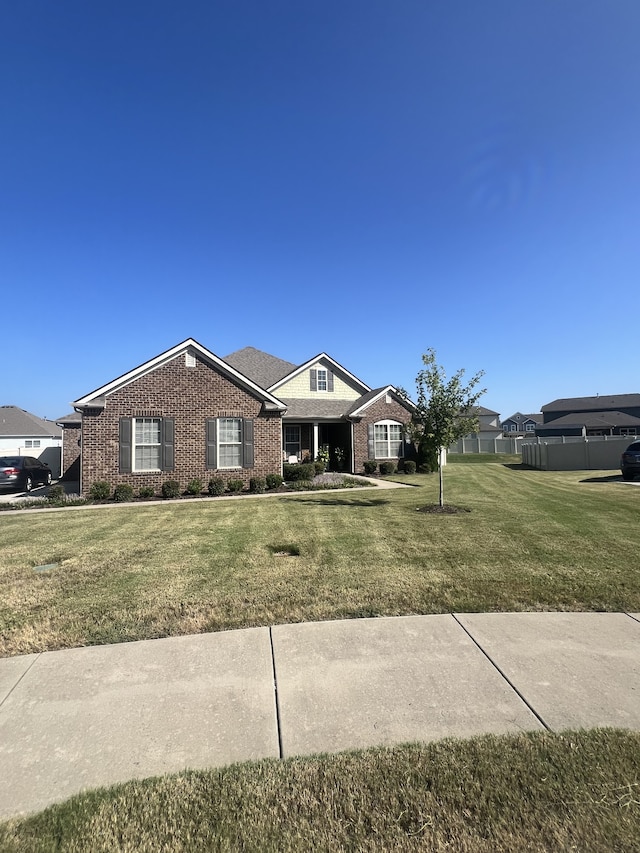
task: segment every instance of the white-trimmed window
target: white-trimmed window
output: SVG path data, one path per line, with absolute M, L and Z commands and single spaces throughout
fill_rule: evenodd
M 535 423 L 526 423 L 525 426 L 525 432 L 535 432 L 535 427 L 536 427 Z
M 383 421 L 374 424 L 374 450 L 376 459 L 399 458 L 403 456 L 404 443 L 403 438 L 403 425 L 399 423 L 391 421 Z
M 134 442 L 133 471 L 158 471 L 161 467 L 161 418 L 134 418 L 133 423 Z
M 285 443 L 284 441 L 285 458 L 292 456 L 300 456 L 301 452 L 301 430 L 299 425 L 285 425 Z
M 26 439 L 25 442 L 25 448 L 38 448 L 42 445 L 40 440 Z
M 328 379 L 327 370 L 319 368 L 317 371 L 317 390 L 326 392 L 328 389 Z
M 242 418 L 218 418 L 218 469 L 242 468 Z

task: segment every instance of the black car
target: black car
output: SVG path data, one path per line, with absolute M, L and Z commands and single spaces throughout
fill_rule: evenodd
M 640 475 L 640 441 L 634 441 L 622 454 L 620 464 L 623 480 L 632 480 L 636 475 Z
M 25 456 L 1 456 L 0 461 L 0 489 L 14 490 L 30 492 L 34 485 L 39 484 L 49 485 L 52 480 L 52 471 L 46 463 L 33 457 Z

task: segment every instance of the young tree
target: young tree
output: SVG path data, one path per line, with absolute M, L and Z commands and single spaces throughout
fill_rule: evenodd
M 437 457 L 439 477 L 439 505 L 444 507 L 444 490 L 442 456 L 443 451 L 465 435 L 478 429 L 478 419 L 476 406 L 479 399 L 487 390 L 474 391 L 485 371 L 477 372 L 469 381 L 467 385 L 463 385 L 464 368 L 459 370 L 447 381 L 444 369 L 437 364 L 435 351 L 431 348 L 421 357 L 425 367 L 416 376 L 417 394 L 417 406 L 413 417 L 414 433 L 418 435 L 420 447 L 430 455 Z

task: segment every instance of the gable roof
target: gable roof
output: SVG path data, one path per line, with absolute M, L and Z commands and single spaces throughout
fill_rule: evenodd
M 274 391 L 283 384 L 306 370 L 319 361 L 324 361 L 331 365 L 334 372 L 337 372 L 348 378 L 363 394 L 371 390 L 368 386 L 327 354 L 323 352 L 300 365 L 268 387 L 268 391 Z
M 45 436 L 57 438 L 61 438 L 61 430 L 56 423 L 38 417 L 25 410 L 13 405 L 1 405 L 0 410 L 0 436 L 12 437 L 33 436 Z
M 516 412 L 508 418 L 504 419 L 503 423 L 509 422 L 520 423 L 524 423 L 528 421 L 531 421 L 535 423 L 542 423 L 543 418 L 541 413 L 536 413 L 524 414 L 520 412 Z
M 153 358 L 106 384 L 73 402 L 73 406 L 77 409 L 90 408 L 104 408 L 106 401 L 106 396 L 147 374 L 183 353 L 191 352 L 196 353 L 206 362 L 237 383 L 274 409 L 283 411 L 287 406 L 254 381 L 191 338 L 181 343 Z
M 559 411 L 575 412 L 582 410 L 608 410 L 615 411 L 625 407 L 640 407 L 640 394 L 635 394 L 625 394 L 606 396 L 599 396 L 568 398 L 561 398 L 542 406 L 542 412 Z
M 268 388 L 297 368 L 295 364 L 281 359 L 253 347 L 245 347 L 224 357 L 224 361 L 264 388 Z
M 499 416 L 499 412 L 494 411 L 487 408 L 483 406 L 477 405 L 474 408 L 476 413 L 478 416 L 497 415 Z
M 364 411 L 367 408 L 387 393 L 392 394 L 399 403 L 407 408 L 408 411 L 415 411 L 416 407 L 412 400 L 399 395 L 393 386 L 389 385 L 382 388 L 374 389 L 368 392 L 358 399 L 353 404 L 346 413 L 350 417 L 359 417 Z

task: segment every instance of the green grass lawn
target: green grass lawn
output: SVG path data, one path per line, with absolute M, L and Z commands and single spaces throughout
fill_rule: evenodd
M 636 536 L 640 489 L 611 481 L 611 472 L 544 472 L 497 464 L 453 464 L 446 467 L 445 499 L 470 511 L 447 516 L 419 513 L 417 508 L 437 501 L 437 475 L 405 477 L 415 488 L 384 491 L 364 490 L 235 500 L 168 502 L 164 505 L 68 510 L 52 513 L 24 512 L 0 518 L 3 530 L 0 617 L 0 653 L 4 656 L 66 647 L 278 623 L 368 616 L 504 610 L 640 610 L 640 570 Z M 54 563 L 56 568 L 38 572 L 35 567 Z
M 6 853 L 52 853 L 116 853 L 204 853 L 208 851 L 336 851 L 454 851 L 458 853 L 529 853 L 568 851 L 632 853 L 640 848 L 640 734 L 628 732 L 596 730 L 561 734 L 535 733 L 499 737 L 493 736 L 289 760 L 254 763 L 141 781 L 80 795 L 37 815 L 0 824 L 0 849 Z

